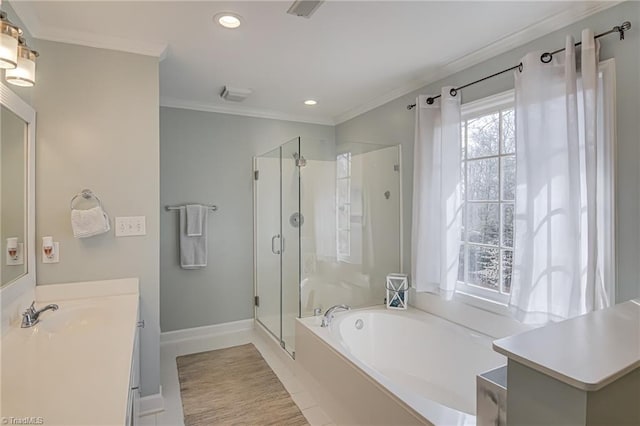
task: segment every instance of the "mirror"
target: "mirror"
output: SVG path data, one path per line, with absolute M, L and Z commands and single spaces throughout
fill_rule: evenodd
M 0 109 L 0 239 L 3 248 L 0 272 L 0 284 L 3 286 L 12 282 L 26 274 L 28 266 L 26 252 L 29 244 L 26 240 L 27 228 L 27 207 L 26 203 L 27 193 L 27 123 L 13 112 L 3 105 Z
M 12 283 L 35 282 L 34 214 L 33 143 L 33 129 L 35 122 L 35 111 L 27 104 L 4 85 L 0 85 L 0 282 L 0 286 L 5 287 Z

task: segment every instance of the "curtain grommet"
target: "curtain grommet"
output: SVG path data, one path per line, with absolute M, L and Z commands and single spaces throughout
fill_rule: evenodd
M 553 57 L 552 53 L 546 52 L 542 54 L 540 58 L 541 62 L 546 63 L 550 63 Z

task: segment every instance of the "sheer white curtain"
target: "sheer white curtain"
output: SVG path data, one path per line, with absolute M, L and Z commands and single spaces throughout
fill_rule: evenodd
M 450 94 L 451 87 L 444 87 L 440 97 L 431 106 L 426 103 L 427 96 L 419 96 L 417 100 L 415 129 L 412 232 L 412 280 L 417 291 L 427 291 L 439 293 L 446 299 L 450 299 L 454 294 L 458 272 L 461 222 L 460 173 L 461 162 L 460 151 L 461 140 L 460 127 L 460 95 L 454 96 Z
M 523 71 L 515 71 L 517 170 L 514 264 L 510 306 L 519 320 L 529 323 L 542 323 L 564 319 L 609 305 L 608 290 L 603 282 L 598 237 L 597 177 L 598 60 L 599 46 L 591 30 L 582 32 L 581 65 L 581 76 L 577 73 L 574 41 L 572 37 L 567 37 L 565 54 L 546 64 L 540 60 L 541 52 L 530 53 L 523 60 Z

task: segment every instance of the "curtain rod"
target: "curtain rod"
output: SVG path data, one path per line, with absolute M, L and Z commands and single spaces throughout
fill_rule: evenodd
M 522 72 L 523 63 L 519 63 L 518 65 L 508 68 L 467 84 L 461 86 L 456 88 L 452 88 L 450 91 L 451 96 L 456 96 L 457 92 L 460 90 L 484 81 L 513 70 L 517 69 Z M 620 40 L 624 40 L 624 32 L 631 28 L 631 23 L 628 21 L 624 21 L 620 26 L 616 26 L 606 32 L 594 36 L 594 40 L 615 32 L 619 33 Z M 551 52 L 546 52 L 541 55 L 540 60 L 544 63 L 549 63 L 555 54 L 559 53 L 565 50 L 565 47 Z M 441 97 L 441 95 L 436 96 L 430 97 L 425 101 L 430 105 L 433 104 L 434 100 Z M 415 103 L 413 104 L 407 105 L 407 110 L 413 109 L 416 105 Z M 581 41 L 574 44 L 577 47 L 581 45 Z

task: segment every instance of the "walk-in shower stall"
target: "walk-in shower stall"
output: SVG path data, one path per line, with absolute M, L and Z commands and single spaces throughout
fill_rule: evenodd
M 254 255 L 255 271 L 256 318 L 281 344 L 293 356 L 295 352 L 295 320 L 343 303 L 356 307 L 383 304 L 385 296 L 385 278 L 388 273 L 402 272 L 402 198 L 400 166 L 400 147 L 359 143 L 334 144 L 333 142 L 296 138 L 254 159 L 254 222 L 255 242 Z

